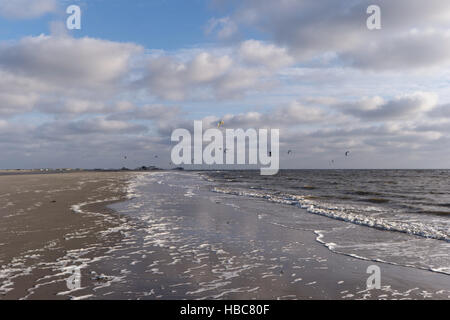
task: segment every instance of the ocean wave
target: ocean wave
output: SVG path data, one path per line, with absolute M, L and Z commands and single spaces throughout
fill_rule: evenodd
M 315 230 L 314 232 L 316 235 L 316 241 L 322 244 L 326 247 L 331 251 L 335 253 L 340 254 L 362 260 L 377 262 L 384 263 L 392 265 L 409 267 L 423 269 L 421 270 L 426 270 L 439 273 L 450 275 L 450 267 L 431 267 L 433 266 L 426 267 L 420 266 L 416 264 L 406 263 L 398 263 L 391 261 L 384 260 L 379 258 L 371 258 L 360 255 L 353 253 L 349 253 L 341 250 L 337 250 L 338 244 L 331 242 L 326 242 L 324 239 L 324 235 L 322 230 Z
M 370 216 L 346 211 L 342 208 L 334 207 L 323 208 L 317 203 L 313 201 L 306 196 L 289 194 L 281 195 L 275 195 L 250 191 L 239 190 L 222 187 L 212 187 L 213 192 L 226 194 L 264 199 L 271 202 L 296 206 L 305 210 L 310 213 L 319 215 L 334 219 L 381 230 L 399 232 L 417 236 L 450 242 L 450 235 L 442 231 L 418 222 L 404 222 L 389 220 L 385 218 Z

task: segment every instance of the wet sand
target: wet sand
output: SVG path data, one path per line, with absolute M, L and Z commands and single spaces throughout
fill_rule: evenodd
M 450 299 L 450 276 L 418 269 L 362 260 L 334 253 L 317 241 L 318 235 L 310 230 L 285 227 L 262 220 L 259 213 L 286 210 L 285 214 L 293 213 L 292 206 L 267 203 L 263 201 L 221 195 L 210 191 L 210 185 L 199 182 L 200 178 L 191 173 L 160 173 L 145 174 L 142 182 L 137 181 L 136 198 L 124 203 L 118 203 L 113 206 L 132 218 L 127 223 L 125 242 L 117 244 L 109 253 L 114 264 L 104 261 L 101 268 L 107 274 L 121 278 L 106 288 L 96 290 L 95 298 L 138 299 Z M 366 288 L 367 268 L 371 265 L 378 265 L 381 271 L 381 288 L 370 290 Z M 305 219 L 316 217 L 305 212 Z M 324 223 L 329 218 L 319 217 Z
M 67 291 L 66 280 L 68 276 L 67 270 L 69 266 L 90 263 L 79 258 L 94 259 L 102 254 L 105 243 L 118 241 L 120 234 L 112 234 L 100 239 L 99 232 L 115 227 L 121 223 L 114 211 L 105 206 L 125 198 L 124 186 L 129 174 L 125 173 L 110 173 L 76 172 L 78 173 L 0 175 L 0 299 L 18 299 L 22 298 L 43 299 L 67 299 L 69 295 L 57 293 Z M 77 212 L 75 205 L 85 202 L 93 203 L 82 208 L 87 211 L 95 212 L 95 214 Z M 98 246 L 99 241 L 104 244 Z
M 258 212 L 250 209 L 256 200 L 237 199 L 211 193 L 208 187 L 193 187 L 195 177 L 188 173 L 88 173 L 0 176 L 0 299 L 284 299 L 450 299 L 450 276 L 418 269 L 362 260 L 334 253 L 319 243 L 314 232 L 282 227 L 260 219 Z M 367 266 L 377 264 L 381 270 L 381 289 L 366 290 Z M 66 283 L 71 265 L 81 267 L 81 288 L 69 290 Z M 125 201 L 125 190 L 136 177 L 149 178 L 139 198 L 138 190 L 128 189 L 136 198 Z M 289 206 L 272 205 L 261 202 L 266 210 L 292 210 Z M 111 203 L 121 214 L 104 206 Z M 90 204 L 77 207 L 81 202 Z

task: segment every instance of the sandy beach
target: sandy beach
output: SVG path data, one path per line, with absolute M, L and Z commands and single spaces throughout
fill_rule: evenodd
M 114 212 L 105 205 L 124 199 L 127 174 L 119 173 L 106 173 L 78 172 L 78 173 L 0 175 L 0 299 L 32 298 L 37 299 L 67 299 L 67 295 L 57 295 L 67 290 L 66 282 L 67 274 L 66 268 L 80 256 L 88 260 L 95 260 L 102 252 L 96 248 L 99 242 L 105 243 L 116 241 L 117 235 L 113 234 L 101 240 L 99 233 L 121 224 L 120 220 Z M 78 204 L 86 203 L 83 209 L 92 214 L 79 212 Z
M 448 275 L 420 269 L 364 260 L 332 252 L 320 242 L 320 237 L 306 224 L 327 223 L 327 217 L 313 217 L 319 220 L 288 228 L 265 219 L 263 212 L 292 212 L 292 206 L 267 203 L 262 200 L 241 198 L 211 192 L 211 184 L 196 173 L 170 172 L 144 173 L 103 173 L 84 172 L 65 174 L 0 176 L 0 299 L 261 299 L 450 299 L 450 280 Z M 366 289 L 367 267 L 375 264 L 381 268 L 381 289 Z M 70 275 L 69 266 L 77 266 L 81 271 L 81 288 L 68 289 L 66 281 Z M 311 214 L 305 213 L 305 219 L 310 219 Z

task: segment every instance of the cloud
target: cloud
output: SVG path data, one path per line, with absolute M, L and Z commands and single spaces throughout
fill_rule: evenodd
M 450 5 L 442 1 L 379 1 L 382 11 L 382 30 L 370 31 L 365 28 L 366 10 L 369 0 L 342 1 L 245 0 L 236 4 L 236 10 L 222 19 L 212 19 L 206 31 L 219 37 L 224 42 L 169 51 L 146 49 L 138 45 L 91 38 L 73 38 L 63 32 L 0 43 L 0 146 L 4 151 L 2 161 L 8 165 L 77 166 L 121 166 L 124 153 L 136 158 L 131 166 L 149 164 L 155 153 L 170 155 L 170 134 L 174 128 L 191 128 L 194 118 L 204 119 L 204 127 L 216 127 L 219 120 L 224 119 L 226 128 L 281 128 L 281 148 L 297 150 L 295 161 L 291 167 L 328 167 L 328 161 L 350 148 L 359 162 L 354 167 L 429 165 L 429 154 L 437 155 L 435 163 L 444 163 L 450 154 L 441 146 L 449 144 L 450 123 L 448 81 L 450 10 Z M 260 37 L 255 39 L 240 40 L 245 33 Z M 53 24 L 51 30 L 62 30 L 61 25 Z
M 423 115 L 435 107 L 438 99 L 436 94 L 424 92 L 416 92 L 416 93 L 399 96 L 391 100 L 387 101 L 380 97 L 366 98 L 357 102 L 337 104 L 337 108 L 345 113 L 364 120 L 377 121 L 386 121 L 404 119 L 412 120 Z
M 215 96 L 220 99 L 227 99 L 240 98 L 250 91 L 256 92 L 265 88 L 269 88 L 275 84 L 271 82 L 270 75 L 266 70 L 258 68 L 236 67 L 222 77 L 214 84 Z
M 413 68 L 420 69 L 424 69 L 432 67 L 440 67 L 450 62 L 450 31 L 434 31 L 419 32 L 415 31 L 370 44 L 365 44 L 351 51 L 342 53 L 342 59 L 354 67 L 366 69 L 383 70 L 403 70 Z
M 332 53 L 336 55 L 337 60 L 357 68 L 374 69 L 412 70 L 449 62 L 450 49 L 447 36 L 443 34 L 450 28 L 450 5 L 449 1 L 433 0 L 429 1 L 415 0 L 379 0 L 375 3 L 381 7 L 382 29 L 373 31 L 367 29 L 366 24 L 368 6 L 374 4 L 371 0 L 340 1 L 330 0 L 319 1 L 305 0 L 301 1 L 291 0 L 272 1 L 268 0 L 245 0 L 237 3 L 234 13 L 228 17 L 241 28 L 252 28 L 264 33 L 277 44 L 288 48 L 299 62 L 308 62 L 324 55 Z M 434 29 L 434 34 L 429 33 Z
M 445 105 L 440 105 L 433 109 L 428 115 L 434 118 L 445 119 L 450 119 L 450 104 L 443 104 Z
M 220 120 L 224 120 L 226 128 L 293 128 L 301 126 L 307 127 L 309 125 L 316 124 L 320 124 L 328 120 L 333 120 L 336 124 L 340 121 L 337 115 L 332 116 L 326 113 L 322 108 L 307 106 L 298 101 L 292 101 L 292 102 L 275 107 L 263 112 L 250 111 L 248 112 L 236 114 L 227 114 L 219 119 L 217 116 L 209 116 L 202 119 L 205 127 L 215 127 Z
M 0 119 L 0 147 L 5 151 L 1 154 L 3 166 L 12 168 L 49 167 L 116 168 L 124 165 L 133 168 L 143 165 L 152 165 L 154 159 L 153 155 L 158 152 L 163 160 L 168 147 L 163 138 L 146 134 L 147 127 L 140 125 L 135 125 L 103 120 L 98 118 L 93 118 L 89 121 L 52 121 L 39 125 L 24 124 L 19 122 L 5 122 L 4 127 Z M 128 155 L 128 161 L 124 162 L 124 155 Z
M 182 100 L 188 97 L 193 89 L 200 86 L 207 86 L 225 74 L 232 67 L 232 59 L 228 56 L 216 57 L 206 52 L 202 52 L 186 63 L 182 62 L 167 56 L 153 58 L 149 61 L 147 73 L 142 82 L 146 85 L 149 91 L 153 94 L 164 99 L 173 100 Z
M 129 70 L 130 57 L 143 49 L 135 44 L 120 43 L 90 38 L 53 37 L 41 35 L 37 37 L 27 37 L 17 42 L 12 43 L 4 43 L 0 45 L 0 68 L 7 71 L 65 87 L 72 85 L 83 87 L 104 86 L 121 79 Z
M 38 95 L 27 93 L 17 94 L 4 92 L 0 92 L 0 116 L 5 116 L 14 115 L 19 113 L 23 113 L 31 111 L 38 99 Z
M 144 87 L 153 95 L 161 99 L 177 101 L 189 99 L 198 99 L 202 100 L 211 99 L 231 99 L 245 95 L 249 91 L 267 88 L 267 80 L 273 72 L 263 67 L 252 67 L 239 64 L 236 58 L 229 55 L 216 55 L 206 52 L 201 52 L 189 60 L 185 61 L 165 55 L 149 59 L 147 71 L 143 79 L 139 81 L 139 85 Z
M 238 30 L 238 27 L 235 22 L 228 17 L 218 18 L 213 18 L 209 20 L 205 29 L 205 33 L 208 35 L 215 33 L 218 39 L 225 40 L 233 38 L 236 34 Z
M 450 155 L 442 151 L 442 145 L 448 143 L 449 120 L 431 119 L 427 116 L 436 109 L 437 96 L 431 93 L 417 92 L 403 95 L 389 99 L 378 97 L 363 99 L 354 103 L 354 109 L 363 110 L 363 114 L 354 115 L 354 110 L 342 110 L 343 105 L 349 107 L 349 103 L 333 99 L 317 97 L 304 102 L 300 99 L 262 111 L 251 111 L 240 113 L 230 113 L 220 117 L 214 115 L 202 117 L 203 128 L 215 128 L 219 120 L 224 120 L 224 129 L 241 128 L 279 128 L 281 133 L 280 138 L 283 167 L 304 168 L 327 168 L 331 159 L 335 159 L 335 167 L 343 168 L 436 167 L 440 161 L 426 161 L 430 154 Z M 185 128 L 192 131 L 192 121 L 180 118 L 157 132 L 162 136 L 168 136 L 174 128 Z M 352 150 L 352 156 L 350 160 L 343 161 L 345 150 Z M 295 157 L 287 157 L 287 150 L 294 150 Z M 355 118 L 363 117 L 362 121 L 355 120 Z M 319 101 L 322 106 L 316 106 Z
M 164 52 L 147 58 L 148 63 L 142 79 L 138 82 L 138 86 L 146 88 L 149 93 L 161 99 L 177 101 L 188 100 L 198 100 L 217 99 L 221 100 L 241 98 L 249 93 L 267 89 L 276 85 L 279 81 L 275 76 L 279 71 L 293 63 L 293 58 L 288 54 L 287 49 L 278 47 L 270 43 L 254 40 L 247 40 L 236 46 L 232 46 L 226 49 L 212 48 L 202 50 L 196 49 L 182 51 L 177 54 L 171 54 Z
M 272 44 L 266 44 L 261 41 L 253 40 L 248 40 L 241 43 L 239 50 L 239 55 L 243 60 L 245 62 L 254 65 L 258 65 L 266 67 L 273 69 L 277 69 L 288 66 L 294 62 L 294 60 L 288 53 L 286 48 L 280 48 Z
M 123 106 L 119 103 L 108 104 L 101 100 L 92 100 L 74 97 L 67 96 L 62 98 L 42 98 L 37 105 L 35 110 L 44 113 L 56 115 L 78 115 L 99 114 L 103 114 L 116 112 L 122 110 Z
M 116 112 L 110 101 L 125 93 L 130 81 L 127 79 L 133 74 L 132 59 L 143 53 L 143 49 L 139 46 L 127 43 L 120 43 L 89 38 L 81 38 L 77 39 L 66 36 L 46 36 L 42 35 L 37 37 L 26 37 L 19 41 L 0 43 L 0 116 L 12 116 L 34 111 L 51 114 L 80 114 Z
M 26 37 L 18 41 L 0 43 L 0 110 L 1 114 L 10 116 L 32 111 L 60 116 L 65 115 L 114 113 L 113 99 L 122 100 L 121 96 L 143 92 L 158 100 L 180 101 L 189 100 L 234 99 L 242 97 L 249 93 L 274 87 L 278 83 L 272 76 L 281 68 L 287 65 L 291 60 L 285 49 L 254 40 L 245 42 L 226 53 L 215 50 L 186 50 L 174 55 L 163 52 L 156 54 L 146 53 L 142 47 L 131 43 L 121 43 L 84 37 L 77 39 L 66 35 L 58 36 L 48 36 L 43 35 L 36 37 Z
M 57 7 L 57 3 L 56 0 L 0 0 L 0 15 L 6 18 L 11 19 L 25 19 L 36 18 L 48 13 L 52 13 L 56 11 Z
M 181 109 L 178 107 L 162 105 L 145 105 L 141 107 L 135 106 L 130 108 L 124 112 L 118 112 L 110 115 L 108 119 L 119 120 L 154 120 L 159 123 L 164 122 L 171 122 L 176 120 L 181 114 Z
M 73 136 L 92 135 L 118 135 L 144 133 L 148 130 L 146 126 L 123 121 L 113 120 L 108 120 L 102 117 L 96 117 L 87 119 L 72 121 L 55 121 L 46 123 L 38 127 L 36 133 L 37 137 L 49 139 L 50 141 L 54 139 L 66 139 Z

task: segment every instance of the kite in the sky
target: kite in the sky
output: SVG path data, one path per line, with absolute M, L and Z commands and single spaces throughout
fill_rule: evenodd
M 346 151 L 345 154 L 346 158 L 350 153 L 350 151 Z
M 224 126 L 224 122 L 222 119 L 219 123 L 218 121 L 217 128 L 220 128 L 223 124 Z

